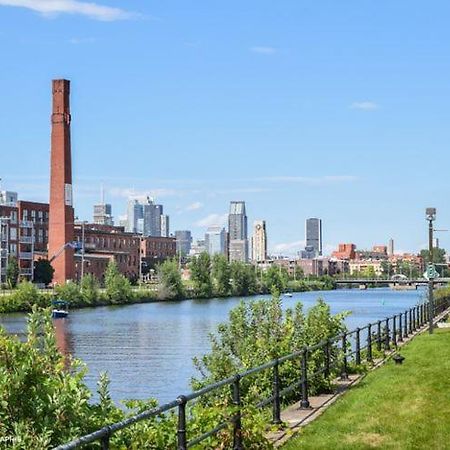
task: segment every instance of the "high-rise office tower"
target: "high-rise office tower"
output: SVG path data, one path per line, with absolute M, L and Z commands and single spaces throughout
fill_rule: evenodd
M 143 210 L 141 205 L 138 199 L 129 199 L 128 203 L 127 212 L 127 224 L 126 231 L 133 233 L 138 233 L 139 224 L 138 223 L 139 219 L 143 219 Z
M 191 250 L 192 240 L 192 236 L 191 231 L 187 230 L 177 230 L 179 231 L 175 231 L 176 242 L 176 246 L 177 254 L 185 255 L 189 254 Z
M 394 254 L 394 241 L 391 237 L 391 239 L 389 239 L 388 248 L 388 256 L 393 256 Z
M 153 200 L 148 196 L 142 204 L 143 218 L 143 234 L 146 236 L 161 236 L 161 217 L 163 213 L 163 205 L 156 205 Z
M 163 206 L 155 204 L 153 199 L 147 196 L 144 200 L 140 199 L 129 199 L 127 214 L 128 218 L 127 222 L 127 231 L 136 233 L 140 233 L 146 236 L 162 236 L 161 225 L 162 227 Z M 168 226 L 168 215 L 165 220 Z
M 206 250 L 211 256 L 217 254 L 225 254 L 226 235 L 225 228 L 218 226 L 212 226 L 207 229 L 205 236 L 205 244 Z
M 306 252 L 310 253 L 314 255 L 313 257 L 322 255 L 322 223 L 321 219 L 315 218 L 310 218 L 306 220 L 306 227 L 305 238 L 306 244 L 305 248 Z
M 252 245 L 252 260 L 255 262 L 263 262 L 267 260 L 267 243 L 266 222 L 263 220 L 259 220 L 254 222 L 253 228 Z
M 160 228 L 161 230 L 160 235 L 163 237 L 169 237 L 170 232 L 169 225 L 169 216 L 164 214 L 160 216 Z
M 230 209 L 228 218 L 229 236 L 229 257 L 230 261 L 237 261 L 248 262 L 248 238 L 247 219 L 245 203 L 244 201 L 232 201 L 230 204 Z

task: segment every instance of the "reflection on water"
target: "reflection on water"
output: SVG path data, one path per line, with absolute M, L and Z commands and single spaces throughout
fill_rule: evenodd
M 107 371 L 111 380 L 111 391 L 113 400 L 155 397 L 164 402 L 174 399 L 179 394 L 189 392 L 189 380 L 194 374 L 192 358 L 210 350 L 208 335 L 216 329 L 217 324 L 226 320 L 230 309 L 240 302 L 239 298 L 228 298 L 199 301 L 165 302 L 122 306 L 91 308 L 71 311 L 68 318 L 55 320 L 57 343 L 62 352 L 80 359 L 90 368 L 86 380 L 90 388 L 95 391 L 99 372 Z M 288 308 L 301 300 L 306 310 L 312 306 L 318 297 L 324 298 L 330 305 L 333 313 L 348 311 L 353 312 L 346 320 L 349 328 L 354 328 L 405 310 L 422 300 L 426 292 L 421 290 L 400 292 L 387 289 L 374 289 L 363 291 L 355 290 L 297 293 L 291 298 L 283 298 L 283 305 Z M 0 315 L 0 323 L 11 333 L 24 333 L 26 318 L 23 314 Z

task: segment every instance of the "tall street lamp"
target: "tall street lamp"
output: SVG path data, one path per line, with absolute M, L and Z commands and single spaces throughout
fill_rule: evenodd
M 434 263 L 433 250 L 433 222 L 436 218 L 436 208 L 426 208 L 426 219 L 429 223 L 429 263 L 427 268 L 428 280 L 428 289 L 429 311 L 429 333 L 432 334 L 433 330 L 434 299 L 433 298 L 434 294 L 433 290 L 434 286 L 435 271 L 433 261 Z

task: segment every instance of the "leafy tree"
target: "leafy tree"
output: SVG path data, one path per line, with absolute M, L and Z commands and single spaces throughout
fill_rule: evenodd
M 232 291 L 233 295 L 238 296 L 245 296 L 249 295 L 254 294 L 258 291 L 258 284 L 256 274 L 254 268 L 251 266 L 238 261 L 234 261 L 230 264 Z
M 211 259 L 209 253 L 203 252 L 197 257 L 192 260 L 190 264 L 191 278 L 196 296 L 203 298 L 211 298 L 213 290 L 212 288 L 211 267 Z
M 99 299 L 100 295 L 99 287 L 99 283 L 96 277 L 92 274 L 85 274 L 81 280 L 80 285 L 81 296 L 86 303 L 91 304 L 95 303 L 95 301 Z
M 17 284 L 19 277 L 20 271 L 17 259 L 15 256 L 10 256 L 8 260 L 8 263 L 6 273 L 6 277 L 7 283 L 10 288 L 10 289 L 14 289 L 17 285 Z
M 108 264 L 107 268 L 105 272 L 105 281 L 106 295 L 109 300 L 113 303 L 118 303 L 131 300 L 132 296 L 132 291 L 130 281 L 124 276 L 120 273 L 117 264 L 113 259 Z
M 162 298 L 176 299 L 180 299 L 185 297 L 185 292 L 178 265 L 178 262 L 174 259 L 167 259 L 161 264 L 157 268 L 157 272 L 159 280 L 159 297 Z
M 446 253 L 445 249 L 434 247 L 433 248 L 433 262 L 435 263 L 442 264 L 446 262 Z M 420 251 L 420 255 L 426 265 L 430 262 L 430 255 L 428 250 L 424 249 Z
M 34 283 L 42 283 L 47 286 L 52 282 L 54 273 L 54 269 L 49 261 L 46 259 L 39 258 L 34 265 Z
M 231 284 L 230 280 L 231 276 L 231 271 L 230 266 L 225 256 L 220 254 L 216 254 L 213 258 L 212 265 L 212 276 L 214 280 L 215 284 L 215 288 L 218 296 L 225 296 L 229 295 L 231 288 Z
M 263 277 L 263 281 L 266 288 L 271 293 L 274 289 L 282 293 L 286 289 L 288 278 L 287 271 L 283 268 L 277 267 L 272 265 L 269 269 L 264 272 Z

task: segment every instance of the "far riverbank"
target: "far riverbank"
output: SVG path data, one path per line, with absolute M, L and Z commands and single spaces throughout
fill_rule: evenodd
M 94 292 L 90 291 L 88 296 L 84 293 L 82 287 L 75 283 L 69 284 L 59 289 L 53 290 L 39 289 L 30 283 L 21 283 L 16 289 L 5 292 L 0 290 L 0 314 L 19 313 L 29 313 L 34 306 L 43 308 L 51 306 L 52 299 L 58 298 L 70 302 L 70 309 L 77 309 L 136 304 L 153 303 L 173 301 L 208 300 L 232 298 L 237 296 L 243 298 L 269 294 L 267 289 L 246 294 L 232 294 L 219 296 L 214 291 L 210 297 L 197 296 L 192 290 L 186 289 L 187 296 L 183 298 L 173 298 L 166 296 L 161 296 L 157 285 L 141 287 L 130 287 L 128 291 L 121 296 L 111 296 L 106 289 L 96 289 Z M 337 286 L 329 279 L 324 280 L 309 280 L 289 281 L 286 291 L 294 293 L 335 290 Z

